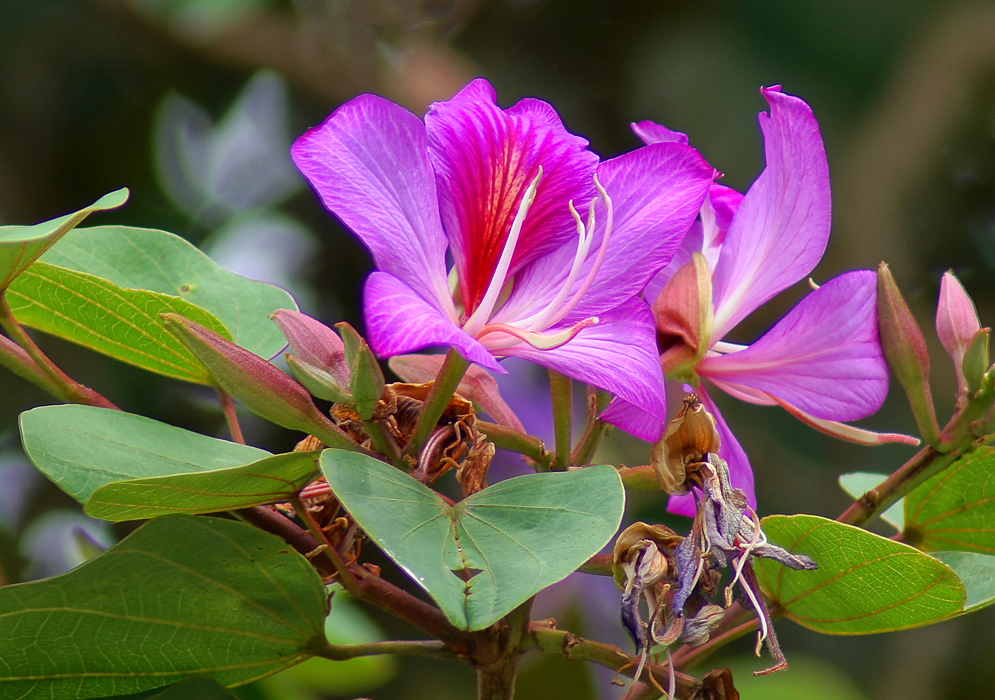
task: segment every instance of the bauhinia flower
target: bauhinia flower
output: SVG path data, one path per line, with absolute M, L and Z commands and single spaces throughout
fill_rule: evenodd
M 652 277 L 670 261 L 701 207 L 713 177 L 712 168 L 687 144 L 656 143 L 603 162 L 587 148 L 587 141 L 568 132 L 549 103 L 527 98 L 507 110 L 499 108 L 491 84 L 478 78 L 449 101 L 432 104 L 423 121 L 401 107 L 375 95 L 358 96 L 335 111 L 325 123 L 301 136 L 291 151 L 295 162 L 326 204 L 368 247 L 378 268 L 365 283 L 364 308 L 370 345 L 382 358 L 436 346 L 455 348 L 468 360 L 500 373 L 498 357 L 521 357 L 606 390 L 661 422 L 665 417 L 663 386 L 651 311 L 639 294 Z
M 753 477 L 747 457 L 709 395 L 711 385 L 750 403 L 782 406 L 801 420 L 831 434 L 867 443 L 902 437 L 876 435 L 839 423 L 865 417 L 880 408 L 888 391 L 888 367 L 879 342 L 875 273 L 866 269 L 845 273 L 815 289 L 768 332 L 749 346 L 726 340 L 740 321 L 773 296 L 809 275 L 825 252 L 830 232 L 831 202 L 828 166 L 818 124 L 808 104 L 773 87 L 761 90 L 770 105 L 770 113 L 759 114 L 768 165 L 744 196 L 716 183 L 675 260 L 647 286 L 647 298 L 653 302 L 663 367 L 667 378 L 691 385 L 716 420 L 721 439 L 720 457 L 729 464 L 732 485 L 745 492 L 754 504 Z M 686 137 L 647 121 L 633 127 L 646 142 L 686 142 Z M 672 498 L 670 510 L 691 515 L 696 511 L 690 496 Z

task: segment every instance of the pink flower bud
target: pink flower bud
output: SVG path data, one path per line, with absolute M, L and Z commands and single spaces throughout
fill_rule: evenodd
M 959 390 L 962 395 L 968 390 L 963 368 L 965 353 L 981 327 L 974 303 L 952 271 L 947 271 L 942 278 L 936 320 L 936 328 L 939 339 L 953 360 L 957 374 Z

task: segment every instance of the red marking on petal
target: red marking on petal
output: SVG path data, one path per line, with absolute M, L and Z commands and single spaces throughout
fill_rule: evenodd
M 543 167 L 543 177 L 511 263 L 510 274 L 541 255 L 553 250 L 575 237 L 575 226 L 567 204 L 572 200 L 579 209 L 587 206 L 594 197 L 593 177 L 599 158 L 587 149 L 587 141 L 566 131 L 554 109 L 543 101 L 527 99 L 504 111 L 493 102 L 493 92 L 484 81 L 475 81 L 448 102 L 435 103 L 426 115 L 431 157 L 434 165 L 442 217 L 459 276 L 466 313 L 471 314 L 485 294 L 526 190 Z

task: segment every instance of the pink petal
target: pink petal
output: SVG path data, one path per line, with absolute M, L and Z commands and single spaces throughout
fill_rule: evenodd
M 321 197 L 326 207 L 340 218 L 370 249 L 376 266 L 401 280 L 436 307 L 456 318 L 448 288 L 445 255 L 447 243 L 440 221 L 433 169 L 430 162 L 424 125 L 417 117 L 396 104 L 374 95 L 362 95 L 341 106 L 321 126 L 311 129 L 298 139 L 292 149 L 293 160 Z
M 821 258 L 829 237 L 831 217 L 831 201 L 828 166 L 818 125 L 809 106 L 799 98 L 781 93 L 777 87 L 761 90 L 771 107 L 771 114 L 761 113 L 760 122 L 765 138 L 767 167 L 746 194 L 732 221 L 714 274 L 716 308 L 714 338 L 720 338 L 753 310 L 776 294 L 809 274 Z
M 426 115 L 430 152 L 436 170 L 440 207 L 467 307 L 474 310 L 487 289 L 524 193 L 542 168 L 543 175 L 516 248 L 511 267 L 512 274 L 528 262 L 556 248 L 576 235 L 574 221 L 567 205 L 572 200 L 579 211 L 585 211 L 594 194 L 593 177 L 599 158 L 587 149 L 587 140 L 567 132 L 555 111 L 548 103 L 526 98 L 506 111 L 497 106 L 494 89 L 484 80 L 478 78 L 449 101 L 434 103 Z
M 699 372 L 730 393 L 753 403 L 770 403 L 770 399 L 756 394 L 757 390 L 776 397 L 818 418 L 838 421 L 862 418 L 879 409 L 886 397 L 888 386 L 888 367 L 879 344 L 876 295 L 876 274 L 862 269 L 841 275 L 810 294 L 762 338 L 744 350 L 705 358 L 699 366 Z
M 432 346 L 447 346 L 457 349 L 466 359 L 498 372 L 503 372 L 494 357 L 479 343 L 446 318 L 401 281 L 387 273 L 378 271 L 371 274 L 367 279 L 364 290 L 364 309 L 367 327 L 367 338 L 374 352 L 381 357 L 389 357 L 412 352 Z
M 729 228 L 733 218 L 743 201 L 744 195 L 733 188 L 717 183 L 713 183 L 710 188 L 709 195 L 709 200 L 714 211 L 719 230 L 725 233 Z M 716 241 L 720 244 L 724 241 Z
M 648 120 L 630 124 L 631 130 L 646 144 L 673 142 L 684 144 L 688 144 L 689 140 L 686 134 L 674 131 L 662 125 L 661 125 Z
M 608 391 L 642 410 L 661 423 L 665 418 L 666 410 L 663 377 L 656 348 L 655 331 L 651 312 L 644 302 L 638 299 L 631 299 L 613 310 L 601 316 L 598 324 L 585 329 L 563 346 L 549 350 L 538 350 L 524 344 L 508 349 L 505 354 L 526 359 L 575 379 Z
M 722 415 L 703 387 L 695 391 L 708 410 L 715 418 L 720 437 L 719 457 L 727 462 L 732 486 L 741 490 L 746 494 L 750 507 L 756 508 L 753 472 L 746 454 L 725 421 Z M 696 513 L 694 497 L 689 494 L 681 497 L 671 496 L 667 509 L 670 512 L 694 517 Z
M 616 397 L 600 415 L 600 419 L 648 442 L 657 442 L 663 436 L 664 428 L 664 422 L 647 413 L 642 409 Z
M 605 162 L 598 168 L 598 178 L 613 202 L 614 224 L 606 255 L 594 281 L 568 319 L 578 319 L 603 313 L 627 299 L 639 294 L 654 275 L 670 262 L 701 207 L 712 180 L 713 169 L 693 148 L 676 143 L 664 143 L 641 148 Z M 577 246 L 573 243 L 523 269 L 516 281 L 515 290 L 498 318 L 523 318 L 554 296 L 572 263 Z M 596 233 L 575 290 L 582 284 L 592 269 L 605 231 L 607 209 L 599 204 L 596 210 Z

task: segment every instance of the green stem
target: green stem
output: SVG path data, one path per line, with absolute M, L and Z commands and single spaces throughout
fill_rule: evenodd
M 546 449 L 542 440 L 538 438 L 495 423 L 478 420 L 476 425 L 496 447 L 513 451 L 525 455 L 535 462 L 539 471 L 547 471 L 555 458 L 555 454 Z
M 115 409 L 115 405 L 97 392 L 76 382 L 58 368 L 41 350 L 16 319 L 8 303 L 5 292 L 0 292 L 0 323 L 7 331 L 11 340 L 23 349 L 24 353 L 46 379 L 45 384 L 35 383 L 59 398 L 70 402 Z M 11 353 L 6 356 L 18 358 L 20 364 L 26 360 L 21 354 L 14 355 L 8 345 L 6 349 Z M 21 376 L 29 379 L 31 378 L 12 369 Z
M 552 399 L 552 406 L 554 423 L 555 451 L 556 458 L 552 470 L 559 471 L 565 470 L 571 463 L 571 453 L 573 410 L 573 383 L 571 379 L 553 370 L 549 370 Z
M 661 490 L 660 480 L 655 470 L 652 465 L 641 465 L 634 467 L 620 467 L 618 471 L 624 485 L 628 490 L 653 491 L 657 491 Z
M 611 399 L 611 394 L 607 392 L 588 386 L 588 416 L 585 429 L 570 458 L 570 463 L 574 465 L 581 465 L 589 463 L 602 440 L 607 434 L 610 429 L 609 425 L 597 418 L 607 407 Z
M 402 468 L 406 468 L 399 448 L 394 440 L 383 428 L 382 424 L 378 421 L 372 420 L 364 420 L 363 424 L 375 450 L 386 457 L 395 466 Z M 408 471 L 410 467 L 404 470 Z
M 522 650 L 537 649 L 549 653 L 557 653 L 569 660 L 590 661 L 630 677 L 634 674 L 639 659 L 623 652 L 618 647 L 581 638 L 567 631 L 555 629 L 539 622 L 532 622 L 529 633 Z M 687 699 L 701 688 L 701 683 L 695 677 L 676 671 L 677 691 L 674 698 Z M 660 686 L 666 688 L 669 681 L 669 672 L 666 665 L 649 662 L 645 664 L 641 679 L 649 682 L 650 674 Z
M 425 442 L 434 430 L 439 419 L 443 414 L 471 363 L 464 358 L 454 349 L 450 349 L 442 366 L 426 398 L 412 437 L 403 454 L 410 455 L 418 454 Z
M 337 645 L 326 643 L 314 651 L 315 655 L 324 658 L 337 661 L 360 657 L 387 654 L 417 656 L 442 659 L 453 659 L 458 658 L 457 654 L 445 646 L 442 642 L 434 640 L 424 641 L 389 641 L 347 645 Z

